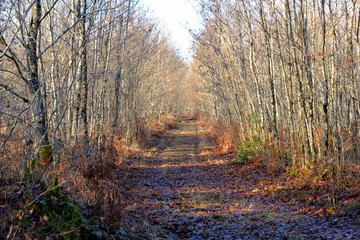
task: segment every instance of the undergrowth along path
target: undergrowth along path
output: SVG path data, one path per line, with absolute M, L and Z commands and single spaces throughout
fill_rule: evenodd
M 314 210 L 306 212 L 303 208 L 311 208 L 306 200 L 302 202 L 299 197 L 292 201 L 292 194 L 304 194 L 304 198 L 311 197 L 311 192 L 293 192 L 284 186 L 280 186 L 264 195 L 259 193 L 273 180 L 274 176 L 269 174 L 260 166 L 254 165 L 236 166 L 228 164 L 231 160 L 227 157 L 221 157 L 211 154 L 215 148 L 215 143 L 206 130 L 196 121 L 189 119 L 179 119 L 176 128 L 169 131 L 159 138 L 154 139 L 148 155 L 132 164 L 128 177 L 124 183 L 127 198 L 125 209 L 128 214 L 137 218 L 138 222 L 132 225 L 130 231 L 141 238 L 156 239 L 304 239 L 360 239 L 359 220 L 355 218 L 332 216 L 324 213 L 324 209 L 313 206 Z M 282 196 L 281 200 L 276 196 L 284 191 L 289 193 Z

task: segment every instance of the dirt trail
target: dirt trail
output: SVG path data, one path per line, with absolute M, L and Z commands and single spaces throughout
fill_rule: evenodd
M 128 197 L 126 211 L 142 221 L 141 227 L 133 226 L 132 232 L 145 238 L 154 239 L 297 239 L 360 239 L 359 222 L 353 219 L 330 216 L 318 216 L 300 213 L 302 206 L 297 203 L 279 201 L 274 197 L 262 197 L 256 193 L 262 186 L 267 177 L 258 169 L 258 175 L 250 174 L 255 169 L 250 166 L 230 166 L 227 160 L 205 154 L 214 149 L 214 144 L 197 122 L 184 119 L 179 121 L 177 128 L 169 131 L 157 142 L 157 148 L 151 148 L 152 153 L 132 166 L 125 184 Z

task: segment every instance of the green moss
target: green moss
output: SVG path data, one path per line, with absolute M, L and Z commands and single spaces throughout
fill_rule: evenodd
M 48 195 L 40 198 L 29 207 L 34 209 L 34 215 L 40 219 L 40 223 L 36 228 L 38 235 L 41 239 L 45 239 L 49 235 L 54 234 L 61 235 L 65 239 L 81 239 L 81 235 L 80 230 L 84 223 L 84 217 L 79 209 L 72 200 L 66 197 L 56 197 L 52 195 Z
M 41 147 L 39 155 L 40 163 L 43 165 L 48 165 L 52 163 L 53 161 L 53 150 L 51 145 L 49 141 L 46 141 L 42 147 Z
M 149 150 L 149 152 L 154 153 L 158 151 L 158 147 L 154 146 L 155 147 L 151 147 Z
M 42 240 L 49 239 L 79 240 L 84 239 L 112 239 L 108 233 L 109 229 L 105 228 L 105 225 L 98 224 L 94 221 L 88 220 L 84 217 L 76 203 L 69 198 L 63 195 L 55 196 L 52 191 L 47 192 L 49 193 L 38 198 L 30 204 L 22 205 L 20 209 L 16 209 L 10 212 L 13 217 L 9 219 L 9 223 L 18 231 L 17 237 L 18 237 L 25 232 L 29 238 Z M 116 234 L 116 239 L 142 239 L 135 236 L 130 235 L 120 229 Z M 54 184 L 56 187 L 58 183 L 56 179 Z

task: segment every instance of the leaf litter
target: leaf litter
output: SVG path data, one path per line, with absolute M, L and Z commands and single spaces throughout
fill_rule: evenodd
M 283 171 L 271 171 L 262 163 L 257 162 L 247 165 L 230 165 L 234 155 L 215 155 L 215 140 L 194 120 L 181 120 L 177 127 L 155 138 L 149 147 L 150 151 L 127 168 L 117 170 L 120 176 L 126 171 L 127 177 L 122 178 L 120 190 L 125 197 L 125 213 L 128 217 L 127 230 L 143 239 L 190 239 L 194 240 L 207 239 L 360 239 L 359 215 L 352 210 L 345 212 L 332 210 L 331 200 L 336 191 L 326 184 L 313 186 L 304 184 L 300 186 L 295 182 L 287 178 Z M 335 201 L 345 203 L 350 200 L 355 203 L 359 201 L 359 188 L 335 190 L 341 192 Z

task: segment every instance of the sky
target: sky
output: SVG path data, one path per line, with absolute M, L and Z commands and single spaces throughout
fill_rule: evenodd
M 174 43 L 180 54 L 185 60 L 190 61 L 192 57 L 192 53 L 191 49 L 192 43 L 192 38 L 189 29 L 190 29 L 196 32 L 200 27 L 200 19 L 196 12 L 195 7 L 195 0 L 142 0 L 145 7 L 149 9 L 150 15 L 156 17 L 160 22 L 160 26 L 166 35 L 168 33 L 173 43 Z

